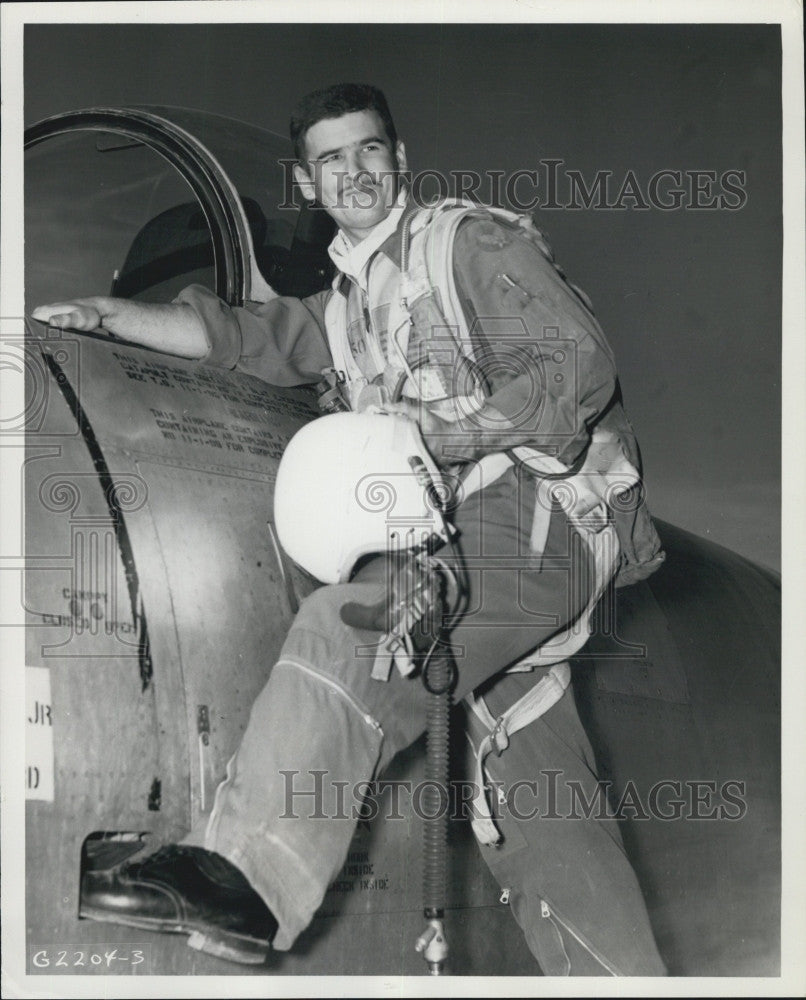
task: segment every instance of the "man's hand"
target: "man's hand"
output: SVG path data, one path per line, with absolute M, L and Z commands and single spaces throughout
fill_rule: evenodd
M 102 310 L 103 299 L 99 297 L 94 297 L 38 306 L 32 313 L 33 318 L 54 327 L 62 329 L 72 329 L 86 332 L 95 330 L 102 327 L 104 314 Z
M 187 359 L 202 359 L 208 354 L 209 348 L 205 331 L 195 311 L 187 303 L 154 304 L 109 297 L 97 296 L 38 306 L 32 313 L 33 318 L 58 328 L 87 332 L 99 330 L 108 335 L 118 337 L 128 342 Z

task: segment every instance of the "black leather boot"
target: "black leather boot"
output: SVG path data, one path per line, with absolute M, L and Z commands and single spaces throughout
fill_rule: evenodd
M 155 931 L 189 934 L 189 946 L 227 960 L 247 964 L 261 964 L 268 955 L 277 926 L 276 920 L 241 872 L 220 855 L 198 847 L 169 845 L 146 858 L 109 871 L 86 870 L 81 879 L 80 917 Z

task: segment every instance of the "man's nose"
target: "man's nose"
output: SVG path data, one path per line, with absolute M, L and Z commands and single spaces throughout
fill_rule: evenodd
M 374 181 L 374 176 L 365 163 L 364 158 L 360 152 L 352 153 L 348 160 L 347 167 L 349 176 L 354 184 L 371 183 Z

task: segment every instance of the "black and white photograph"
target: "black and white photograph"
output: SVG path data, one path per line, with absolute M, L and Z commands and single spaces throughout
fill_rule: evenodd
M 235 3 L 4 3 L 0 354 L 3 997 L 567 995 L 803 995 L 804 867 L 802 600 L 804 593 L 804 187 L 802 6 L 785 2 L 459 4 Z

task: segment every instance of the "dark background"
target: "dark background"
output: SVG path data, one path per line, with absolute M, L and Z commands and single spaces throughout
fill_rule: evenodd
M 566 209 L 538 211 L 538 218 L 568 275 L 588 292 L 617 355 L 626 407 L 641 441 L 650 505 L 654 513 L 777 569 L 780 560 L 781 182 L 780 30 L 777 25 L 302 24 L 298 25 L 27 25 L 25 31 L 25 124 L 61 111 L 101 104 L 154 103 L 195 107 L 252 122 L 285 135 L 290 108 L 309 90 L 343 80 L 375 83 L 385 91 L 414 170 L 540 170 L 540 160 L 561 158 L 564 170 L 579 170 L 589 186 L 599 169 L 613 171 L 613 199 L 627 171 L 633 170 L 644 192 L 652 174 L 663 169 L 745 171 L 747 200 L 739 210 Z

